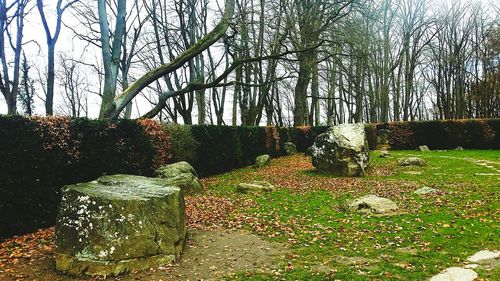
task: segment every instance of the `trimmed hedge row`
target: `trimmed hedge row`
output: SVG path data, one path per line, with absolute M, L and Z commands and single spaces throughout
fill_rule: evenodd
M 500 149 L 500 119 L 477 119 L 475 120 L 457 120 L 435 121 L 407 122 L 396 122 L 381 124 L 377 124 L 377 130 L 386 129 L 390 130 L 388 141 L 392 149 L 414 149 L 420 145 L 426 145 L 431 149 L 451 149 L 459 146 L 470 149 Z
M 124 120 L 114 123 L 103 121 L 91 121 L 84 119 L 71 120 L 60 117 L 29 119 L 17 116 L 0 117 L 0 237 L 33 230 L 44 226 L 53 225 L 60 199 L 59 190 L 63 185 L 92 180 L 104 174 L 125 173 L 151 175 L 156 153 L 155 149 L 143 128 L 134 121 Z
M 161 125 L 153 120 L 121 120 L 116 122 L 82 119 L 69 119 L 64 117 L 28 118 L 17 116 L 0 116 L 0 238 L 37 229 L 54 224 L 60 199 L 60 188 L 64 185 L 93 180 L 102 175 L 122 173 L 151 176 L 157 167 L 172 162 L 184 160 L 189 161 L 198 171 L 200 175 L 205 176 L 224 172 L 253 163 L 256 156 L 266 153 L 275 156 L 281 155 L 281 146 L 279 130 L 274 127 L 237 127 Z
M 316 137 L 329 127 L 301 127 L 295 128 L 162 125 L 152 120 L 121 120 L 116 122 L 82 119 L 69 119 L 64 117 L 32 118 L 0 116 L 0 238 L 13 234 L 31 231 L 54 223 L 60 198 L 59 191 L 63 185 L 89 181 L 105 174 L 125 173 L 150 176 L 158 166 L 183 160 L 190 162 L 202 177 L 224 172 L 254 163 L 255 157 L 265 153 L 275 157 L 282 155 L 284 143 L 290 141 L 295 143 L 299 152 L 303 152 L 314 143 Z M 413 149 L 419 145 L 426 144 L 432 149 L 461 147 L 470 148 L 500 148 L 500 119 L 468 121 L 439 121 L 366 125 L 365 129 L 371 149 L 377 146 L 377 130 L 384 128 L 391 130 L 389 141 L 392 147 L 398 149 Z
M 292 130 L 292 135 L 291 139 L 296 145 L 298 151 L 303 152 L 309 147 L 313 145 L 315 140 L 318 135 L 323 133 L 330 127 L 326 126 L 322 126 L 312 127 L 305 126 L 303 127 L 289 128 L 285 128 L 285 130 Z M 377 128 L 375 124 L 365 124 L 365 133 L 371 150 L 376 149 L 377 145 Z

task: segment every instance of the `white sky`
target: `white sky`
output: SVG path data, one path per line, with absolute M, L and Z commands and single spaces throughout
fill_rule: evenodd
M 37 64 L 42 70 L 45 67 L 46 47 L 45 35 L 37 9 L 34 7 L 26 19 L 24 35 L 24 42 L 36 41 L 39 44 L 31 43 L 27 43 L 24 48 L 30 64 Z M 87 44 L 75 38 L 73 33 L 70 29 L 63 27 L 56 48 L 56 53 L 63 52 L 68 52 L 74 49 L 77 50 L 76 57 L 83 53 L 83 60 L 88 63 L 94 64 L 99 63 L 101 59 L 100 50 L 91 45 L 85 52 L 83 49 Z M 459 3 L 479 3 L 492 4 L 496 7 L 500 7 L 500 0 L 464 0 L 460 1 L 454 0 L 431 0 L 430 9 L 439 7 L 455 5 Z M 100 98 L 94 94 L 89 94 L 89 117 L 93 118 L 97 117 L 100 104 Z M 144 98 L 138 96 L 134 101 L 138 101 L 138 106 L 134 106 L 133 113 L 133 117 L 148 111 L 151 106 Z M 63 17 L 63 21 L 67 24 L 72 26 L 77 30 L 84 28 L 84 26 L 80 26 L 77 20 L 72 16 L 71 11 L 67 10 Z M 54 23 L 54 13 L 49 10 L 55 6 L 57 0 L 46 0 L 46 13 L 53 14 L 48 16 L 49 25 Z M 231 117 L 231 111 L 232 95 L 228 95 L 226 99 L 227 106 L 225 112 L 225 121 L 229 125 Z M 62 89 L 57 84 L 57 78 L 56 80 L 54 110 L 60 113 L 59 106 L 61 103 L 61 95 L 57 92 Z M 40 99 L 36 98 L 35 103 L 35 114 L 44 115 L 45 109 L 43 103 Z M 0 113 L 6 113 L 7 109 L 3 96 L 0 95 Z M 33 67 L 30 71 L 32 78 L 36 77 L 36 71 Z M 196 121 L 196 105 L 193 111 L 193 120 Z M 95 74 L 89 73 L 89 77 L 96 77 Z M 212 0 L 214 7 L 216 9 L 216 3 Z M 40 88 L 39 94 L 43 96 Z M 20 105 L 18 104 L 19 111 L 21 111 Z M 58 67 L 56 58 L 56 69 Z M 99 85 L 95 80 L 94 84 Z M 33 6 L 35 1 L 31 1 Z

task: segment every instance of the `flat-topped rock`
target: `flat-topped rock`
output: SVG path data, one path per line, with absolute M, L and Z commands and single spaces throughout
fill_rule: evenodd
M 404 174 L 413 175 L 421 175 L 424 173 L 420 171 L 403 171 Z
M 385 150 L 381 150 L 379 154 L 379 158 L 389 158 L 391 156 L 389 152 L 390 151 Z
M 179 187 L 169 186 L 163 179 L 126 175 L 103 176 L 96 181 L 66 186 L 62 190 L 62 198 L 56 225 L 56 270 L 78 275 L 102 276 L 117 275 L 124 272 L 145 269 L 173 261 L 182 251 L 186 235 L 184 200 Z
M 499 259 L 500 257 L 500 251 L 493 251 L 488 250 L 484 250 L 477 252 L 466 260 L 468 260 L 469 262 L 480 263 L 489 260 L 495 259 Z
M 176 186 L 180 188 L 183 193 L 187 194 L 192 194 L 198 192 L 202 190 L 202 185 L 198 178 L 198 175 L 194 168 L 188 163 L 184 161 L 179 162 L 163 166 L 159 168 L 155 171 L 155 177 L 164 179 L 168 185 Z
M 377 213 L 382 214 L 396 211 L 398 208 L 397 204 L 391 200 L 386 198 L 373 195 L 368 195 L 361 197 L 351 201 L 348 205 L 349 210 L 354 211 L 365 213 Z
M 249 183 L 241 183 L 236 187 L 237 192 L 244 193 L 255 193 L 270 192 L 274 190 L 275 188 L 273 185 L 268 182 L 264 181 L 253 181 Z
M 409 157 L 398 160 L 398 164 L 401 166 L 425 166 L 426 164 L 425 160 L 422 159 L 417 157 Z
M 471 281 L 475 280 L 478 276 L 478 275 L 474 270 L 470 269 L 463 268 L 457 267 L 451 267 L 446 269 L 440 273 L 434 276 L 429 280 L 432 281 Z
M 420 145 L 422 146 L 418 146 L 416 149 L 416 151 L 425 152 L 429 152 L 430 150 L 427 145 Z
M 414 191 L 413 193 L 419 195 L 423 195 L 435 193 L 437 192 L 437 190 L 433 188 L 425 186 L 423 186 L 423 187 Z

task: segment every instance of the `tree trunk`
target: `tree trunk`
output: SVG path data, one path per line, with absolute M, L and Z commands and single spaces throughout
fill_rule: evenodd
M 111 106 L 106 108 L 100 118 L 117 118 L 119 113 L 140 91 L 156 80 L 176 70 L 184 65 L 188 61 L 201 53 L 224 36 L 234 12 L 234 8 L 235 0 L 226 0 L 224 14 L 222 20 L 216 25 L 212 31 L 199 40 L 190 48 L 186 50 L 178 56 L 172 59 L 170 63 L 161 65 L 145 74 L 134 82 L 129 88 L 119 95 L 115 97 Z
M 294 101 L 295 105 L 294 110 L 294 126 L 305 126 L 308 118 L 307 109 L 307 90 L 308 86 L 311 76 L 311 56 L 310 51 L 299 54 L 299 67 L 298 76 L 295 88 L 294 95 Z

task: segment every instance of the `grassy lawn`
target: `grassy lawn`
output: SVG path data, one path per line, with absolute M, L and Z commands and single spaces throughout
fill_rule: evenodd
M 500 150 L 469 150 L 437 152 L 391 151 L 392 158 L 379 158 L 377 150 L 371 154 L 372 168 L 368 176 L 361 178 L 342 178 L 316 172 L 307 157 L 299 155 L 274 159 L 270 166 L 257 170 L 250 167 L 206 179 L 205 183 L 212 195 L 234 198 L 245 197 L 256 202 L 249 207 L 241 208 L 232 218 L 238 226 L 252 231 L 262 237 L 287 245 L 291 251 L 281 266 L 282 270 L 267 274 L 243 273 L 238 277 L 247 280 L 282 279 L 293 280 L 321 280 L 330 279 L 353 280 L 424 280 L 450 266 L 462 266 L 467 257 L 482 249 L 500 250 L 500 175 L 476 175 L 481 173 L 491 174 L 500 169 Z M 366 194 L 374 194 L 394 200 L 400 206 L 400 212 L 392 215 L 368 215 L 346 212 L 344 206 L 348 200 Z M 235 184 L 250 180 L 266 180 L 279 187 L 277 191 L 260 195 L 239 195 L 234 192 Z M 401 167 L 397 165 L 397 159 L 410 156 L 419 156 L 427 161 L 426 167 Z M 482 278 L 490 280 L 500 280 L 500 272 L 498 268 L 493 270 L 476 269 Z M 435 194 L 420 196 L 411 193 L 422 186 L 430 186 L 440 191 Z M 474 159 L 491 161 L 488 168 L 474 163 Z
M 425 280 L 451 266 L 464 266 L 467 258 L 481 249 L 500 250 L 500 151 L 486 150 L 436 152 L 392 151 L 390 158 L 378 158 L 379 151 L 372 152 L 370 170 L 367 176 L 360 178 L 335 177 L 317 172 L 311 164 L 310 158 L 300 154 L 273 159 L 270 166 L 259 169 L 248 167 L 224 174 L 202 179 L 206 190 L 199 195 L 185 197 L 187 224 L 190 235 L 183 257 L 173 265 L 119 276 L 112 280 L 177 280 L 219 279 L 238 280 Z M 72 280 L 77 281 L 100 280 L 64 275 L 54 270 L 54 228 L 47 228 L 34 233 L 12 238 L 0 244 L 0 280 L 49 280 L 53 281 Z M 350 200 L 367 194 L 375 194 L 395 201 L 400 208 L 398 212 L 389 215 L 363 214 L 346 211 L 346 203 Z M 235 193 L 237 183 L 263 179 L 278 187 L 276 191 L 258 195 Z M 498 260 L 496 268 L 482 267 L 475 269 L 482 280 L 500 280 L 500 269 Z M 423 167 L 402 167 L 397 164 L 399 158 L 418 155 L 428 163 Z M 420 196 L 412 192 L 424 186 L 432 187 L 439 192 Z

